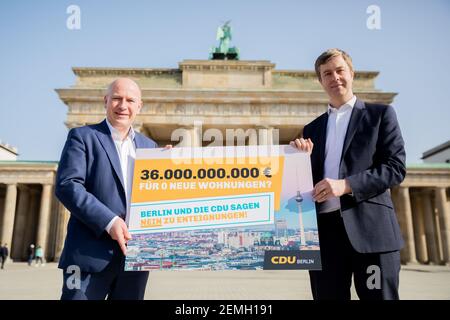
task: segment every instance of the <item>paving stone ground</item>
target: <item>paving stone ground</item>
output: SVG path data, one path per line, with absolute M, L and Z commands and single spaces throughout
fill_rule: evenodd
M 165 271 L 151 272 L 146 291 L 145 299 L 156 300 L 160 299 L 199 300 L 207 299 L 240 300 L 253 299 L 272 300 L 311 299 L 308 271 Z M 25 263 L 7 263 L 4 270 L 0 270 L 0 300 L 20 299 L 35 300 L 39 299 L 46 300 L 59 299 L 62 285 L 62 273 L 53 262 L 41 267 L 30 267 Z M 446 300 L 450 299 L 450 267 L 444 266 L 409 265 L 402 267 L 400 278 L 400 298 L 409 300 L 421 299 Z M 357 299 L 356 291 L 352 291 L 352 299 Z

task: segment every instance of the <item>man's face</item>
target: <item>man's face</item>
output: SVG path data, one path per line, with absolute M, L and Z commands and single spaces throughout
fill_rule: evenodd
M 120 79 L 115 82 L 107 94 L 104 98 L 106 111 L 107 111 L 107 118 L 111 125 L 117 129 L 126 130 L 130 128 L 137 114 L 139 113 L 142 106 L 141 95 L 139 87 L 132 81 L 127 79 Z
M 353 84 L 354 72 L 350 68 L 342 56 L 338 56 L 330 58 L 325 64 L 319 66 L 321 78 L 320 82 L 322 86 L 330 98 L 331 101 L 335 101 L 343 104 L 344 103 L 352 98 L 353 94 L 352 88 Z

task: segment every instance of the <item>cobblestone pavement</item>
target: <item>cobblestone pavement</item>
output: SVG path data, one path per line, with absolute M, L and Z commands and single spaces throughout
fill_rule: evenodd
M 221 299 L 225 300 L 238 299 L 272 299 L 276 300 L 305 299 L 311 299 L 308 271 L 189 271 L 163 272 L 157 271 L 151 273 L 147 287 L 145 298 L 153 300 L 158 299 L 177 299 L 184 300 Z M 62 283 L 62 271 L 58 269 L 55 263 L 50 263 L 40 267 L 29 266 L 25 263 L 7 263 L 4 270 L 0 270 L 0 299 L 59 299 Z M 402 267 L 400 278 L 400 299 L 450 299 L 450 267 L 437 266 L 409 265 Z M 356 291 L 352 291 L 352 298 L 357 300 Z

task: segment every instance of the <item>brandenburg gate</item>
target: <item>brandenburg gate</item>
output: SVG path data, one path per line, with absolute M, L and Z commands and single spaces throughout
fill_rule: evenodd
M 127 77 L 136 81 L 142 89 L 143 108 L 137 117 L 134 129 L 158 142 L 161 147 L 167 144 L 195 146 L 246 144 L 284 144 L 301 135 L 304 125 L 326 111 L 328 100 L 317 79 L 314 71 L 290 70 L 276 70 L 273 62 L 265 61 L 212 60 L 183 60 L 175 69 L 151 68 L 72 68 L 77 80 L 72 87 L 55 89 L 60 98 L 68 107 L 66 126 L 72 128 L 101 121 L 106 117 L 103 99 L 107 85 L 118 77 Z M 57 163 L 0 161 L 0 234 L 2 243 L 9 243 L 13 260 L 25 260 L 27 246 L 31 243 L 43 245 L 48 260 L 57 260 L 61 253 L 69 212 L 54 198 L 54 181 Z M 406 245 L 402 252 L 402 263 L 417 263 L 450 264 L 450 206 L 449 202 L 450 164 L 421 164 L 407 167 L 407 177 L 401 185 L 391 190 Z M 392 92 L 384 92 L 374 87 L 378 72 L 355 71 L 354 90 L 357 97 L 368 102 L 391 104 L 396 94 Z M 240 130 L 249 135 L 242 141 L 236 140 L 236 134 Z

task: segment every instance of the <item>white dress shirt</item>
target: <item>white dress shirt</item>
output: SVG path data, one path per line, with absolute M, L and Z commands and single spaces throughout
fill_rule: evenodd
M 326 139 L 324 171 L 324 178 L 339 179 L 339 170 L 343 147 L 346 134 L 352 111 L 356 101 L 356 96 L 354 96 L 343 105 L 338 108 L 335 108 L 328 104 L 328 118 Z M 323 203 L 320 213 L 332 212 L 340 209 L 340 201 L 338 197 L 332 197 Z
M 132 181 L 134 167 L 134 163 L 136 155 L 136 149 L 134 141 L 135 133 L 131 126 L 126 138 L 122 140 L 120 132 L 111 125 L 107 119 L 106 122 L 108 126 L 114 143 L 117 151 L 120 163 L 125 190 L 126 198 L 126 222 L 128 225 L 129 213 L 129 209 L 131 197 Z M 110 230 L 115 220 L 120 217 L 116 216 L 109 222 L 105 229 L 109 233 Z

